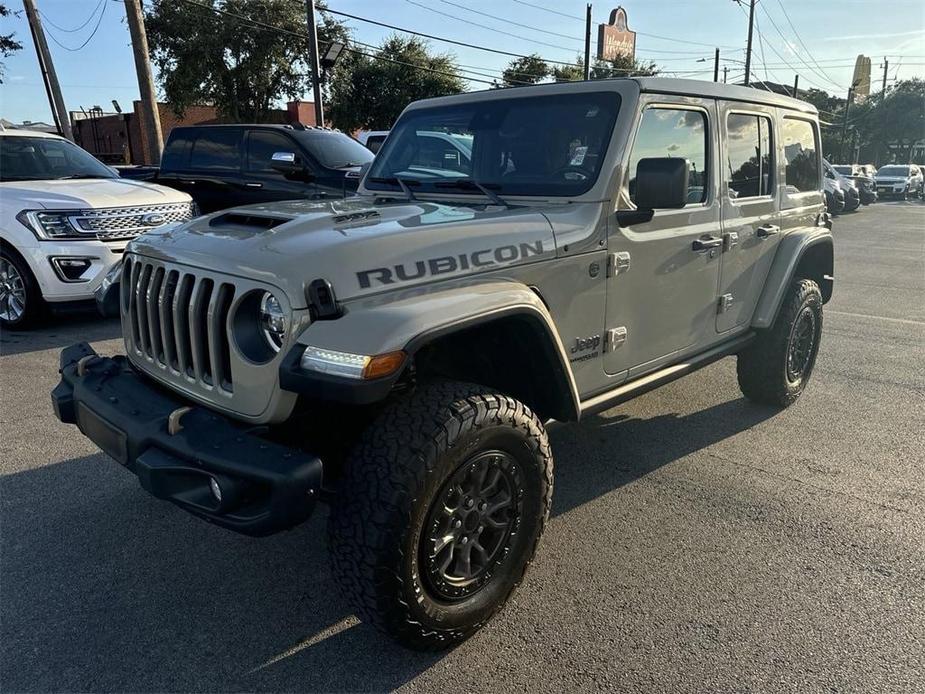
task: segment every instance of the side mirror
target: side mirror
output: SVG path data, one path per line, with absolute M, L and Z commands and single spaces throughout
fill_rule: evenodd
M 634 201 L 639 209 L 652 210 L 665 208 L 670 209 L 684 208 L 688 201 L 688 192 L 690 163 L 687 159 L 665 157 L 640 159 L 637 166 Z
M 302 171 L 303 167 L 297 156 L 294 152 L 286 151 L 274 152 L 271 158 L 271 168 L 284 174 L 289 174 Z

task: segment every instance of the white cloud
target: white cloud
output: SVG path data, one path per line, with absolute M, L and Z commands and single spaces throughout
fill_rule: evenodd
M 912 31 L 891 33 L 877 34 L 851 35 L 842 36 L 826 37 L 821 40 L 826 41 L 862 40 L 864 39 L 891 38 L 903 36 L 910 36 L 922 34 L 925 34 L 925 30 L 921 29 Z

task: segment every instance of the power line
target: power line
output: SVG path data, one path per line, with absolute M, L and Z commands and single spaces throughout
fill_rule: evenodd
M 90 23 L 106 0 L 100 0 L 99 2 L 85 21 L 77 27 L 72 29 L 67 29 L 60 26 L 55 23 L 47 16 L 45 12 L 39 10 L 39 13 L 47 24 L 62 32 L 69 33 L 74 33 L 79 31 L 85 27 Z
M 53 42 L 63 49 L 72 52 L 78 52 L 88 45 L 91 40 L 93 39 L 100 27 L 102 20 L 105 15 L 107 5 L 104 1 L 102 4 L 102 12 L 100 12 L 97 22 L 92 31 L 85 41 L 79 46 L 75 48 L 72 48 L 63 44 L 50 32 L 46 32 Z
M 526 29 L 579 42 L 583 44 L 585 39 L 574 36 L 551 31 L 507 19 L 478 10 L 470 8 L 450 0 L 438 0 L 442 3 L 502 22 L 519 26 Z
M 833 84 L 837 85 L 824 71 L 822 67 L 809 50 L 793 23 L 781 0 L 777 0 L 778 3 L 787 21 L 798 41 L 809 58 L 819 69 L 823 77 L 825 77 Z M 767 15 L 767 10 L 764 11 Z

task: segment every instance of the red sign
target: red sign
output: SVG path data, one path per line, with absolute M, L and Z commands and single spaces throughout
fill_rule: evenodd
M 612 60 L 621 55 L 626 55 L 633 59 L 635 55 L 635 32 L 628 30 L 626 12 L 621 6 L 610 13 L 609 23 L 599 25 L 598 40 L 598 60 Z

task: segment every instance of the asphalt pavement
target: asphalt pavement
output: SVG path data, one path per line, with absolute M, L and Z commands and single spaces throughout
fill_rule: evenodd
M 264 539 L 246 539 L 203 523 L 141 491 L 135 479 L 52 415 L 48 394 L 57 381 L 58 350 L 76 341 L 89 340 L 101 354 L 121 351 L 118 323 L 84 317 L 58 320 L 33 333 L 6 332 L 0 344 L 0 689 L 4 692 L 381 691 L 614 691 L 925 692 L 925 203 L 880 203 L 836 220 L 836 288 L 826 310 L 822 346 L 813 378 L 801 400 L 783 412 L 745 402 L 736 387 L 734 359 L 728 359 L 581 424 L 561 427 L 552 434 L 556 464 L 555 510 L 534 565 L 505 610 L 482 631 L 450 653 L 423 655 L 403 650 L 355 619 L 329 574 L 323 511 L 294 531 Z

